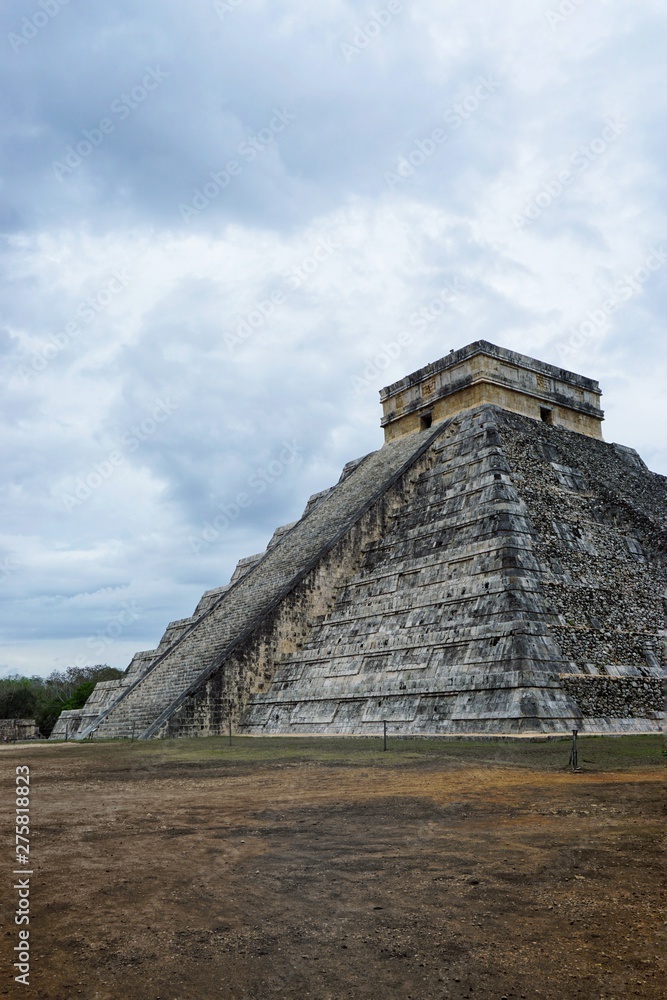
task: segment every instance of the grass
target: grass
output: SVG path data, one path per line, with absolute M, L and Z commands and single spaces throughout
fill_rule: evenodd
M 69 744 L 69 753 L 119 761 L 126 755 L 152 766 L 194 766 L 208 763 L 251 764 L 314 764 L 326 766 L 435 766 L 442 764 L 509 766 L 552 771 L 567 768 L 571 747 L 571 737 L 545 740 L 460 740 L 429 738 L 388 737 L 388 752 L 382 750 L 382 737 L 247 737 L 234 735 L 231 747 L 226 736 L 191 739 L 140 741 L 131 742 L 126 740 L 96 741 Z M 579 766 L 584 771 L 605 771 L 664 766 L 664 742 L 661 734 L 641 736 L 578 737 Z M 49 744 L 56 753 L 62 743 Z

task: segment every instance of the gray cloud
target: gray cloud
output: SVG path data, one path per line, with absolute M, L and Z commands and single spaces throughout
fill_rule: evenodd
M 667 266 L 644 272 L 652 248 L 665 249 L 662 49 L 665 9 L 655 0 L 632 9 L 614 2 L 583 4 L 552 25 L 556 2 L 399 5 L 374 28 L 380 6 L 338 2 L 319 7 L 249 0 L 217 10 L 213 3 L 58 2 L 30 5 L 10 0 L 2 12 L 0 81 L 7 98 L 0 122 L 0 268 L 1 468 L 0 596 L 6 668 L 44 672 L 83 657 L 124 667 L 134 649 L 154 646 L 168 620 L 190 614 L 203 589 L 226 582 L 238 558 L 262 549 L 277 525 L 299 517 L 309 494 L 335 482 L 344 463 L 381 445 L 377 389 L 456 347 L 482 337 L 601 379 L 609 438 L 637 447 L 655 471 L 667 472 L 664 317 Z M 113 624 L 127 602 L 142 610 L 119 632 Z M 103 633 L 103 656 L 90 640 Z M 239 494 L 250 502 L 235 514 Z

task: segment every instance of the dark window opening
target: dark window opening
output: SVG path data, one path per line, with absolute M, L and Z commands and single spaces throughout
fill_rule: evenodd
M 553 425 L 553 412 L 550 408 L 542 407 L 541 406 L 540 411 L 541 420 L 547 424 Z
M 424 413 L 420 418 L 420 429 L 422 430 L 429 429 L 432 425 L 432 412 Z

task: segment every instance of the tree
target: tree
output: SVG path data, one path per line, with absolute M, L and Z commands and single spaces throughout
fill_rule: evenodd
M 67 708 L 82 708 L 98 681 L 118 679 L 125 673 L 102 663 L 89 667 L 68 667 L 63 672 L 55 671 L 45 678 L 38 676 L 28 677 L 13 675 L 0 680 L 0 718 L 34 718 L 43 736 L 49 736 L 61 711 Z
M 34 718 L 37 702 L 37 694 L 35 686 L 29 678 L 15 676 L 11 676 L 0 681 L 0 718 Z
M 77 686 L 68 700 L 62 705 L 62 709 L 66 710 L 83 708 L 88 698 L 94 689 L 96 682 L 92 680 L 86 680 Z

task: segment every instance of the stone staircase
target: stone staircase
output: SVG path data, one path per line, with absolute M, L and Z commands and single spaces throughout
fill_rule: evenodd
M 158 651 L 153 661 L 142 659 L 143 673 L 91 723 L 78 732 L 77 740 L 92 734 L 97 738 L 128 737 L 148 738 L 157 735 L 171 716 L 192 692 L 198 688 L 252 632 L 262 620 L 318 562 L 325 554 L 431 444 L 440 432 L 440 428 L 404 437 L 357 462 L 348 463 L 337 486 L 311 499 L 302 518 L 292 526 L 278 530 L 265 554 L 242 561 L 245 572 L 236 574 L 231 584 L 209 603 L 200 602 L 201 614 L 172 624 L 173 643 Z

